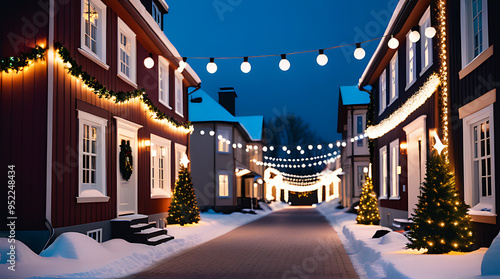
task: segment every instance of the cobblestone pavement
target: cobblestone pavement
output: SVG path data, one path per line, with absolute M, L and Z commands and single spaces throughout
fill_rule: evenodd
M 181 278 L 185 279 L 198 278 L 279 278 L 302 279 L 325 278 L 358 278 L 349 258 L 340 241 L 337 234 L 331 227 L 323 216 L 311 207 L 298 207 L 294 206 L 272 213 L 253 222 L 239 227 L 228 233 L 198 246 L 194 247 L 162 261 L 142 272 L 131 276 L 131 278 Z

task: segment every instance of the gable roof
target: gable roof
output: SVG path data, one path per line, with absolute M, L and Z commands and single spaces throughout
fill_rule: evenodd
M 353 85 L 355 86 L 341 86 L 340 89 L 342 104 L 347 106 L 348 105 L 362 105 L 369 104 L 370 102 L 370 97 L 368 92 L 362 91 L 359 90 L 357 85 Z
M 221 105 L 206 93 L 202 90 L 198 90 L 191 95 L 191 98 L 202 97 L 202 103 L 195 103 L 189 102 L 189 114 L 188 119 L 192 122 L 221 122 L 238 123 L 247 134 L 252 141 L 262 141 L 263 115 L 253 116 L 243 116 L 235 117 L 230 113 Z

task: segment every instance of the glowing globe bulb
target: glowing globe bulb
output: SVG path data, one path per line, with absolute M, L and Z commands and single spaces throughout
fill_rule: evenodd
M 323 66 L 327 64 L 328 62 L 328 57 L 324 54 L 319 54 L 316 59 L 317 63 L 321 66 Z
M 388 42 L 388 46 L 392 49 L 394 49 L 398 48 L 399 44 L 399 42 L 396 38 L 392 37 Z
M 146 57 L 144 60 L 144 65 L 147 69 L 151 69 L 154 65 L 154 61 L 152 57 Z
M 363 48 L 359 47 L 358 46 L 354 52 L 354 57 L 358 60 L 360 60 L 364 58 L 366 54 L 365 50 Z
M 434 27 L 430 26 L 431 27 L 427 27 L 425 31 L 425 36 L 428 38 L 433 38 L 436 34 L 436 29 Z
M 285 146 L 283 146 L 282 149 L 283 151 L 287 151 L 287 147 Z
M 286 71 L 289 70 L 290 66 L 290 62 L 285 58 L 281 59 L 279 63 L 279 67 L 282 71 Z
M 247 73 L 251 71 L 251 64 L 249 62 L 245 61 L 241 64 L 240 68 L 243 73 Z
M 208 73 L 209 72 L 210 74 L 214 74 L 217 70 L 217 64 L 216 66 L 215 62 L 212 61 L 208 63 L 206 67 Z
M 409 40 L 414 43 L 418 41 L 419 41 L 420 37 L 420 33 L 416 30 L 415 30 L 411 32 L 409 36 Z

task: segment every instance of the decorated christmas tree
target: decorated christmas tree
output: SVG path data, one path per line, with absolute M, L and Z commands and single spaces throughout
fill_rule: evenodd
M 470 251 L 474 239 L 471 219 L 467 212 L 468 207 L 460 198 L 455 188 L 454 176 L 444 154 L 440 155 L 435 151 L 433 151 L 426 164 L 427 173 L 423 184 L 416 209 L 410 218 L 413 222 L 410 226 L 410 230 L 406 236 L 410 242 L 407 247 L 413 249 L 427 249 L 427 254 L 439 254 L 446 253 L 452 250 L 459 251 Z
M 190 171 L 182 163 L 181 165 L 177 182 L 176 183 L 174 191 L 169 210 L 169 215 L 166 221 L 170 224 L 179 224 L 182 226 L 185 224 L 198 223 L 200 220 L 200 215 L 192 182 Z
M 370 225 L 371 224 L 378 225 L 380 221 L 380 217 L 379 212 L 377 205 L 378 203 L 375 192 L 373 190 L 373 186 L 372 181 L 370 177 L 366 177 L 366 181 L 363 186 L 359 204 L 358 214 L 356 219 L 358 224 L 366 224 Z

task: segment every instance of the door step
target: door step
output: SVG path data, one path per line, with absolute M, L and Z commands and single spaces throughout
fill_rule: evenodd
M 112 220 L 111 219 L 112 234 L 112 238 L 121 238 L 133 243 L 140 243 L 150 245 L 157 245 L 175 238 L 167 234 L 167 230 L 165 229 L 156 228 L 156 222 L 148 222 L 148 217 L 145 215 L 135 214 L 133 215 L 129 215 L 121 216 Z

